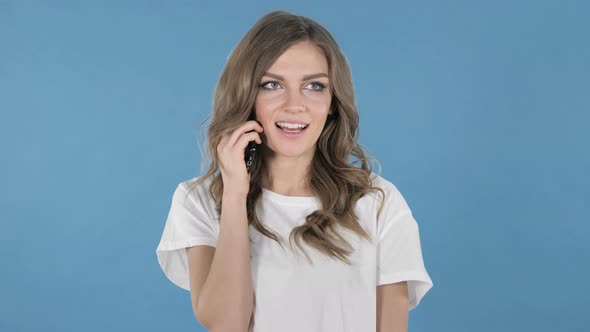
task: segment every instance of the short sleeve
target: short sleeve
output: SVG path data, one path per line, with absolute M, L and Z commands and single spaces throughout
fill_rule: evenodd
M 159 264 L 167 278 L 175 284 L 180 287 L 190 291 L 190 282 L 188 268 L 188 260 L 185 248 L 197 245 L 207 245 L 215 247 L 218 239 L 218 228 L 215 221 L 205 213 L 205 209 L 196 203 L 202 201 L 188 194 L 183 183 L 180 183 L 173 194 L 171 205 L 166 221 L 159 245 L 157 246 L 156 253 Z
M 378 219 L 378 236 L 379 240 L 377 266 L 377 285 L 389 284 L 403 281 L 407 281 L 408 287 L 409 310 L 414 309 L 433 285 L 424 265 L 422 254 L 418 225 L 414 218 L 412 213 L 405 200 L 397 188 L 393 184 L 389 183 L 384 189 L 386 196 L 383 207 Z

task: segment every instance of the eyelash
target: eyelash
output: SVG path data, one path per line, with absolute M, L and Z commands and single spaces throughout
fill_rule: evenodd
M 325 87 L 325 85 L 323 83 L 319 82 L 311 82 L 308 84 L 315 84 L 319 86 L 319 88 L 317 89 L 312 89 L 312 91 L 322 91 Z M 277 81 L 265 81 L 267 82 L 260 83 L 258 86 L 263 89 L 270 90 L 276 90 L 274 89 L 265 88 L 264 86 L 270 83 L 274 83 L 281 84 Z

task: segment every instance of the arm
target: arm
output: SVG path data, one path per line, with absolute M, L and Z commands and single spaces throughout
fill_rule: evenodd
M 407 281 L 377 286 L 377 332 L 407 332 L 408 312 L 408 294 Z
M 246 203 L 246 197 L 224 193 L 223 198 L 219 236 L 217 246 L 215 250 L 208 274 L 199 295 L 193 300 L 196 304 L 195 314 L 203 326 L 212 331 L 245 331 L 249 325 L 253 303 L 253 290 L 251 272 L 249 239 Z M 197 280 L 198 276 L 194 274 L 191 278 Z

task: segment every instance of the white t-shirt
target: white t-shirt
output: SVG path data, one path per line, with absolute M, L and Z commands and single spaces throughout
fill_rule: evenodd
M 340 228 L 340 234 L 356 249 L 349 259 L 353 264 L 349 265 L 325 255 L 301 241 L 312 261 L 311 265 L 302 254 L 291 253 L 288 242 L 291 229 L 305 222 L 305 217 L 320 207 L 319 198 L 286 196 L 264 189 L 260 203 L 256 208 L 260 221 L 280 235 L 285 249 L 250 226 L 252 279 L 255 298 L 253 332 L 328 331 L 351 332 L 376 331 L 376 286 L 403 281 L 408 281 L 409 310 L 414 309 L 433 284 L 425 268 L 422 255 L 418 226 L 405 200 L 394 184 L 373 173 L 373 185 L 382 188 L 386 195 L 385 204 L 378 221 L 376 217 L 380 202 L 380 191 L 372 192 L 359 199 L 355 209 L 361 225 L 375 241 L 375 246 L 345 228 Z M 171 206 L 160 242 L 156 250 L 158 261 L 166 276 L 176 285 L 190 291 L 187 256 L 185 248 L 197 245 L 216 246 L 219 230 L 219 216 L 215 211 L 214 202 L 208 192 L 209 179 L 202 183 L 185 198 L 189 184 L 194 178 L 179 184 L 173 196 Z M 294 244 L 295 251 L 300 249 Z

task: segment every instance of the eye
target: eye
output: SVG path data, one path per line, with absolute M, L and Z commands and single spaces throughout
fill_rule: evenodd
M 314 84 L 318 87 L 316 88 L 312 88 L 312 90 L 315 90 L 320 91 L 324 89 L 325 87 L 325 85 L 323 83 L 319 82 L 312 82 L 310 83 L 309 84 L 309 85 Z
M 261 88 L 269 90 L 276 90 L 273 88 L 266 87 L 269 85 L 272 84 L 280 84 L 276 81 L 268 81 L 266 82 L 260 83 L 259 86 Z
M 271 86 L 275 84 L 280 85 L 281 84 L 277 81 L 267 81 L 259 84 L 258 86 L 263 89 L 270 90 L 274 90 L 278 89 L 278 86 L 274 88 Z M 312 85 L 316 87 L 311 88 L 311 90 L 316 91 L 320 91 L 324 89 L 326 85 L 320 82 L 316 81 L 317 82 L 312 82 L 306 85 Z

